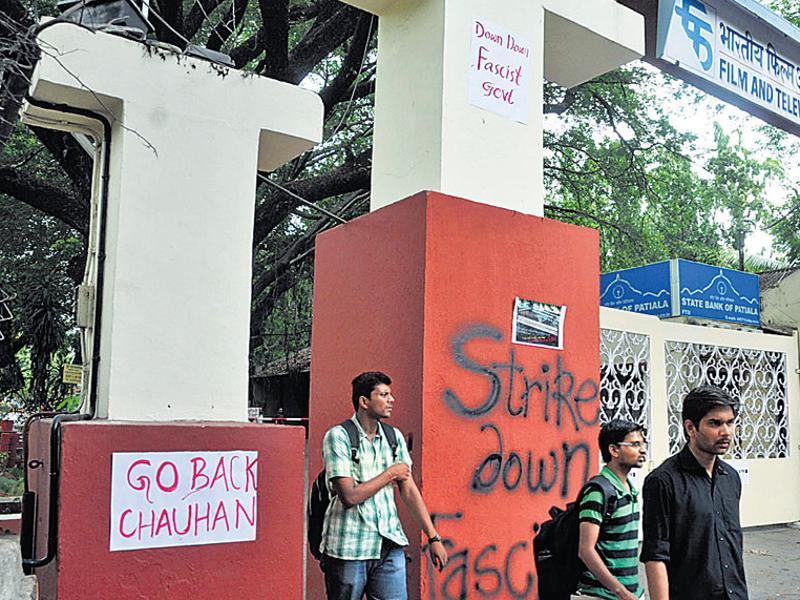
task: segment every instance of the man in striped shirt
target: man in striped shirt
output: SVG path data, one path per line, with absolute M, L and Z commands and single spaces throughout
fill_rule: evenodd
M 447 554 L 411 474 L 412 461 L 402 434 L 394 428 L 397 445 L 395 454 L 385 432 L 390 426 L 380 422 L 390 417 L 395 401 L 390 389 L 391 380 L 385 373 L 375 371 L 362 373 L 352 381 L 352 399 L 355 412 L 352 419 L 358 431 L 359 443 L 354 461 L 347 432 L 339 425 L 328 430 L 323 440 L 323 458 L 332 498 L 324 517 L 321 548 L 321 567 L 324 573 L 328 600 L 361 600 L 364 594 L 371 600 L 406 600 L 406 561 L 403 549 L 408 543 L 397 514 L 394 490 L 396 485 L 400 497 L 427 537 L 430 556 L 434 567 L 441 571 L 447 563 Z
M 638 491 L 627 478 L 631 469 L 641 467 L 646 459 L 647 446 L 642 427 L 630 421 L 613 420 L 602 427 L 599 437 L 600 450 L 605 465 L 599 474 L 609 481 L 616 494 L 615 499 L 604 498 L 603 490 L 596 486 L 589 486 L 580 499 L 579 521 L 580 525 L 579 556 L 586 568 L 581 575 L 578 589 L 579 595 L 616 600 L 638 600 L 645 592 L 638 579 L 638 536 L 639 510 Z

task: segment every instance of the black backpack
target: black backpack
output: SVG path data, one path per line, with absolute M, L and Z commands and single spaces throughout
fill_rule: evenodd
M 604 497 L 603 515 L 605 520 L 611 516 L 617 507 L 617 495 L 613 484 L 604 477 L 597 475 L 589 480 L 584 486 L 575 501 L 568 504 L 564 510 L 554 505 L 549 511 L 551 518 L 543 523 L 533 540 L 534 555 L 538 578 L 538 595 L 540 600 L 568 600 L 577 589 L 580 576 L 585 566 L 578 556 L 579 538 L 579 501 L 590 487 L 600 488 Z
M 320 560 L 321 556 L 320 549 L 322 538 L 324 518 L 331 499 L 327 483 L 326 472 L 324 468 L 314 480 L 309 493 L 307 505 L 307 537 L 311 552 L 315 559 Z M 351 459 L 354 464 L 358 464 L 359 460 L 357 455 L 359 442 L 358 428 L 352 420 L 348 419 L 339 424 L 347 432 L 351 450 Z M 392 451 L 392 456 L 396 460 L 398 444 L 395 428 L 379 423 Z

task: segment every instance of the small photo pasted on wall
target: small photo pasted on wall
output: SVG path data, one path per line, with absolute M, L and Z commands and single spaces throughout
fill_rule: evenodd
M 553 305 L 527 299 L 516 297 L 514 305 L 512 328 L 512 339 L 514 343 L 536 346 L 554 349 L 563 349 L 563 332 L 567 306 Z

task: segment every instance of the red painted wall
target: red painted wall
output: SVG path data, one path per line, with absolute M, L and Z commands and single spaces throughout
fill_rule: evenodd
M 316 244 L 312 341 L 312 362 L 309 407 L 309 478 L 315 477 L 321 468 L 321 440 L 327 428 L 352 416 L 351 381 L 356 375 L 366 370 L 383 370 L 394 378 L 392 388 L 396 399 L 392 422 L 407 435 L 411 433 L 417 438 L 421 435 L 422 398 L 422 363 L 426 206 L 422 197 L 404 203 L 400 210 L 379 210 L 318 236 Z M 321 574 L 315 559 L 308 552 L 308 600 L 320 600 L 325 597 Z M 409 578 L 419 580 L 419 554 L 413 552 Z M 420 460 L 419 443 L 417 439 L 412 442 L 412 458 L 417 465 Z M 409 540 L 415 540 L 408 518 L 403 518 Z
M 420 565 L 419 533 L 404 516 L 412 560 L 409 578 L 411 598 L 536 598 L 531 541 L 536 524 L 544 520 L 549 506 L 572 500 L 584 478 L 597 470 L 596 421 L 599 408 L 599 273 L 598 234 L 594 231 L 433 193 L 423 193 L 382 209 L 322 235 L 317 244 L 311 384 L 309 453 L 314 474 L 320 466 L 319 447 L 325 429 L 350 414 L 349 380 L 360 371 L 377 368 L 392 375 L 398 404 L 392 422 L 414 437 L 415 476 L 451 552 L 451 562 L 442 574 L 429 573 L 424 559 Z M 513 305 L 516 296 L 567 307 L 563 351 L 510 343 Z M 318 577 L 309 576 L 309 598 L 323 598 Z
M 58 599 L 181 599 L 302 598 L 303 548 L 304 428 L 230 423 L 119 423 L 96 421 L 65 424 L 63 429 L 58 578 Z M 257 450 L 259 454 L 257 540 L 248 542 L 109 552 L 111 456 L 113 452 L 184 451 L 191 450 Z

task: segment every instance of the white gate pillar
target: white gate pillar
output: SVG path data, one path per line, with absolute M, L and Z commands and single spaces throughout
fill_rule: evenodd
M 372 183 L 372 210 L 399 200 L 421 190 L 439 191 L 535 215 L 543 214 L 542 78 L 570 87 L 644 55 L 644 25 L 642 16 L 610 0 L 342 0 L 379 16 L 379 57 L 376 96 Z M 470 41 L 474 18 L 494 23 L 531 43 L 530 74 L 525 84 L 531 113 L 525 124 L 468 104 L 469 63 L 474 62 Z
M 103 33 L 94 33 L 66 22 L 44 28 L 38 39 L 44 55 L 35 72 L 31 92 L 33 99 L 99 112 L 112 122 L 104 282 L 98 383 L 98 416 L 124 420 L 247 420 L 248 362 L 254 198 L 257 170 L 275 169 L 321 140 L 323 107 L 319 97 L 309 90 L 229 69 Z M 92 122 L 67 112 L 28 105 L 24 117 L 30 124 L 73 131 Z

